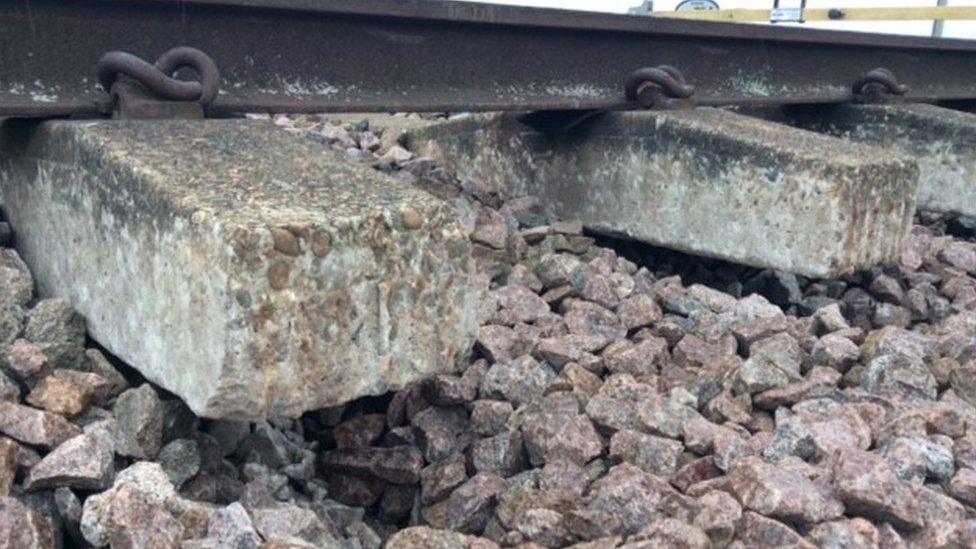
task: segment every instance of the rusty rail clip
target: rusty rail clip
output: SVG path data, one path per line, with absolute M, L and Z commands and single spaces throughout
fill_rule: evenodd
M 854 101 L 858 103 L 895 103 L 902 102 L 910 88 L 900 83 L 892 71 L 885 68 L 879 67 L 863 74 L 853 83 L 852 90 Z
M 213 103 L 219 92 L 220 75 L 215 63 L 206 53 L 191 47 L 178 47 L 169 50 L 161 55 L 153 65 L 136 56 L 125 52 L 117 51 L 107 53 L 100 58 L 96 66 L 99 83 L 109 95 L 109 100 L 100 106 L 100 110 L 117 118 L 202 118 L 207 107 Z M 199 81 L 185 81 L 172 77 L 181 68 L 192 68 L 197 74 Z
M 694 87 L 686 83 L 684 76 L 678 69 L 669 65 L 661 65 L 656 67 L 647 67 L 636 70 L 628 79 L 625 85 L 625 96 L 630 101 L 636 101 L 643 107 L 649 109 L 688 109 L 694 106 Z

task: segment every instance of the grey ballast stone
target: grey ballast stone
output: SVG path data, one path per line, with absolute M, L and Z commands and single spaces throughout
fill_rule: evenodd
M 914 213 L 918 174 L 916 163 L 907 156 L 712 108 L 683 111 L 606 113 L 569 133 L 547 137 L 521 124 L 515 115 L 478 115 L 409 132 L 408 144 L 413 151 L 450 162 L 461 174 L 493 181 L 508 197 L 535 193 L 559 218 L 582 221 L 592 231 L 629 237 L 661 246 L 750 265 L 818 277 L 827 277 L 895 259 Z
M 476 328 L 474 269 L 468 237 L 445 203 L 366 167 L 347 163 L 334 152 L 276 129 L 271 123 L 239 120 L 157 121 L 49 121 L 35 126 L 7 121 L 2 130 L 0 177 L 7 215 L 17 232 L 17 248 L 35 275 L 40 296 L 68 298 L 86 318 L 91 336 L 154 382 L 183 398 L 196 414 L 212 418 L 259 419 L 269 415 L 297 416 L 303 412 L 401 388 L 411 381 L 448 370 L 471 348 Z

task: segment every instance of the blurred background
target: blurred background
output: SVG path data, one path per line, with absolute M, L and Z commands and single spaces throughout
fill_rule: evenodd
M 640 0 L 491 0 L 490 3 L 617 13 L 625 14 L 642 6 L 645 12 L 651 3 Z M 807 27 L 817 27 L 843 30 L 926 36 L 933 35 L 933 21 L 861 22 L 850 22 L 814 22 L 801 24 Z M 808 0 L 806 8 L 842 8 L 849 7 L 870 8 L 893 7 L 935 7 L 938 0 Z M 942 36 L 949 37 L 976 39 L 976 21 L 945 21 Z M 723 9 L 745 8 L 758 9 L 770 9 L 773 5 L 772 0 L 714 0 Z M 653 8 L 654 12 L 673 11 L 681 0 L 653 0 Z M 976 0 L 948 0 L 947 6 L 959 6 L 976 7 Z M 799 0 L 782 0 L 779 7 L 799 7 Z

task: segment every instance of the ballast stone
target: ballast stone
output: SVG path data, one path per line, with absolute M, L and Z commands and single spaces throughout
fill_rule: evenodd
M 302 412 L 400 388 L 414 380 L 449 370 L 471 348 L 476 330 L 476 295 L 469 239 L 448 204 L 363 166 L 347 163 L 332 151 L 289 135 L 266 122 L 234 120 L 198 121 L 51 121 L 32 126 L 9 122 L 3 125 L 0 174 L 6 214 L 16 229 L 18 250 L 34 273 L 40 296 L 66 297 L 86 316 L 91 336 L 157 384 L 182 397 L 198 415 L 213 418 L 257 419 L 270 415 L 299 416 Z
M 976 114 L 923 104 L 906 105 L 838 105 L 830 107 L 806 108 L 792 107 L 765 114 L 772 118 L 789 124 L 857 142 L 894 149 L 912 157 L 918 162 L 920 173 L 917 203 L 919 209 L 976 216 Z
M 769 268 L 824 278 L 896 259 L 914 213 L 918 174 L 917 164 L 907 156 L 713 108 L 684 111 L 614 112 L 595 117 L 569 133 L 546 136 L 520 123 L 516 115 L 477 115 L 408 132 L 408 147 L 420 154 L 428 154 L 451 164 L 459 174 L 491 182 L 509 198 L 529 194 L 538 195 L 558 218 L 581 221 L 593 232 L 630 237 L 661 246 L 763 268 Z

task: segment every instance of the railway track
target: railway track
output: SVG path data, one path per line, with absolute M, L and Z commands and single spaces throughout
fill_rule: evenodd
M 273 0 L 0 2 L 0 547 L 526 547 L 966 547 L 976 545 L 976 169 L 976 43 L 624 17 L 446 2 Z
M 5 31 L 0 77 L 0 116 L 98 115 L 106 102 L 97 75 L 99 58 L 112 51 L 128 52 L 150 63 L 175 46 L 194 46 L 212 59 L 220 73 L 219 96 L 206 98 L 208 114 L 219 116 L 243 112 L 286 112 L 453 111 L 632 109 L 638 105 L 627 93 L 628 81 L 657 66 L 672 66 L 694 90 L 668 84 L 665 95 L 691 96 L 701 106 L 851 102 L 860 91 L 854 85 L 873 73 L 892 94 L 911 102 L 968 101 L 976 100 L 976 84 L 963 75 L 976 73 L 976 44 L 966 41 L 684 21 L 448 2 L 374 0 L 370 2 L 295 0 L 92 0 L 66 3 L 50 0 L 0 2 Z M 651 73 L 659 86 L 670 77 Z M 884 68 L 891 74 L 879 78 L 872 70 Z

